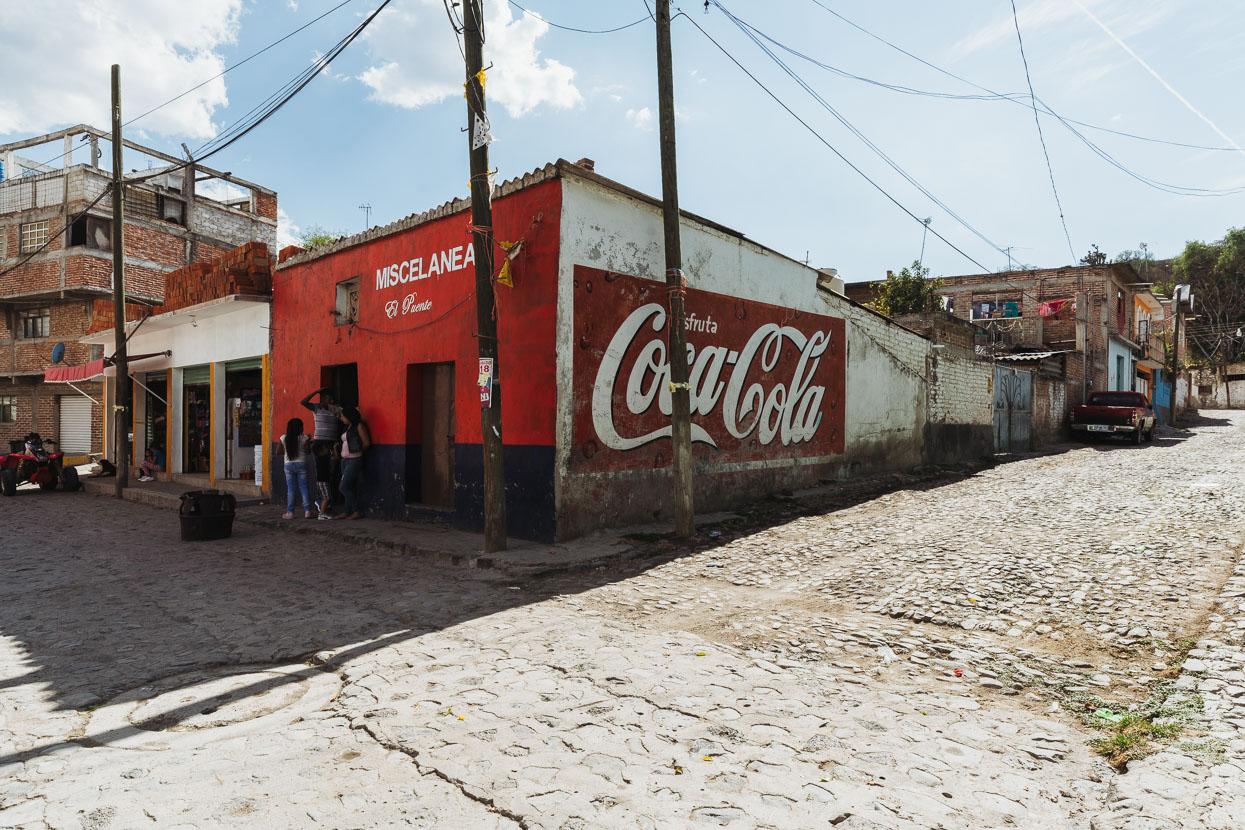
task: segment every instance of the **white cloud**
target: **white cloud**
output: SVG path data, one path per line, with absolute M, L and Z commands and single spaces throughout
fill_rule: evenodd
M 277 243 L 278 249 L 284 248 L 291 245 L 299 245 L 300 226 L 294 223 L 284 209 L 279 207 L 278 210 Z
M 298 11 L 298 3 L 294 0 L 287 0 L 287 6 L 291 11 L 296 12 Z
M 634 109 L 628 109 L 625 114 L 626 121 L 634 128 L 644 131 L 652 131 L 653 112 L 650 108 L 645 107 L 638 110 Z
M 125 118 L 134 117 L 221 72 L 226 63 L 216 50 L 236 37 L 242 0 L 198 0 L 188 3 L 170 3 L 165 0 L 43 0 L 39 2 L 0 2 L 0 30 L 6 33 L 0 55 L 0 77 L 7 79 L 0 91 L 0 134 L 46 132 L 61 126 L 84 122 L 104 129 L 109 126 L 110 64 L 121 65 L 122 109 Z M 218 78 L 176 102 L 144 118 L 139 124 L 144 132 L 207 139 L 217 134 L 211 115 L 227 103 L 224 80 Z
M 412 109 L 461 95 L 464 76 L 463 62 L 441 0 L 411 0 L 399 7 L 387 8 L 363 34 L 375 62 L 358 77 L 372 90 L 370 99 Z M 574 70 L 557 61 L 541 57 L 535 42 L 549 30 L 549 25 L 537 17 L 526 15 L 515 18 L 506 2 L 485 4 L 485 65 L 495 64 L 488 73 L 486 90 L 489 101 L 503 106 L 512 117 L 519 117 L 544 104 L 563 109 L 579 105 L 584 99 L 574 83 Z

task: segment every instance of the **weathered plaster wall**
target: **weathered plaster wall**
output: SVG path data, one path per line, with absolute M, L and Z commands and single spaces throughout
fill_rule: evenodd
M 928 418 L 925 436 L 925 460 L 932 465 L 991 455 L 993 451 L 993 392 L 994 363 L 980 358 L 970 350 L 947 346 L 930 350 L 927 375 L 930 380 Z
M 927 412 L 926 370 L 931 344 L 913 333 L 817 286 L 817 271 L 725 232 L 684 217 L 682 235 L 684 270 L 691 287 L 846 320 L 847 340 L 845 411 L 845 451 L 840 454 L 721 464 L 704 448 L 696 449 L 697 510 L 711 510 L 788 489 L 869 472 L 915 466 L 922 463 Z M 557 330 L 557 385 L 559 391 L 556 430 L 558 444 L 557 491 L 560 537 L 574 536 L 600 526 L 667 518 L 670 468 L 571 474 L 568 462 L 572 450 L 573 406 L 567 391 L 573 388 L 574 267 L 583 266 L 662 280 L 664 255 L 660 208 L 584 179 L 566 176 L 563 187 Z

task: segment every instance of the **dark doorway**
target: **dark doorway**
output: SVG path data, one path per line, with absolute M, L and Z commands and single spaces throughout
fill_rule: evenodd
M 407 369 L 407 414 L 406 502 L 444 508 L 454 508 L 454 363 L 410 364 Z
M 360 405 L 358 381 L 358 370 L 357 363 L 351 363 L 322 367 L 321 372 L 321 385 L 329 388 L 332 392 L 338 405 L 360 407 L 365 420 L 367 416 L 366 407 Z
M 185 384 L 183 389 L 185 421 L 183 471 L 187 473 L 208 473 L 210 468 L 211 399 L 211 387 L 209 382 Z
M 147 373 L 144 378 L 146 399 L 145 447 L 155 451 L 157 462 L 166 472 L 168 471 L 166 446 L 168 409 L 166 402 L 168 398 L 168 386 L 166 372 Z

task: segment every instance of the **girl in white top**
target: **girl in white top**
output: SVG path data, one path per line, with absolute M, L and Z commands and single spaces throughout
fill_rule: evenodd
M 313 514 L 309 489 L 310 439 L 303 431 L 304 427 L 302 420 L 298 418 L 288 420 L 286 432 L 280 438 L 280 445 L 285 457 L 284 465 L 287 489 L 287 506 L 283 518 L 292 519 L 294 515 L 295 494 L 301 495 L 305 518 L 312 518 Z

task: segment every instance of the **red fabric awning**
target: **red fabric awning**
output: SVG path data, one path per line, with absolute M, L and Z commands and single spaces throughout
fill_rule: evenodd
M 86 381 L 103 375 L 106 364 L 106 358 L 101 358 L 83 365 L 68 367 L 50 367 L 45 370 L 44 381 L 49 382 L 71 383 Z

